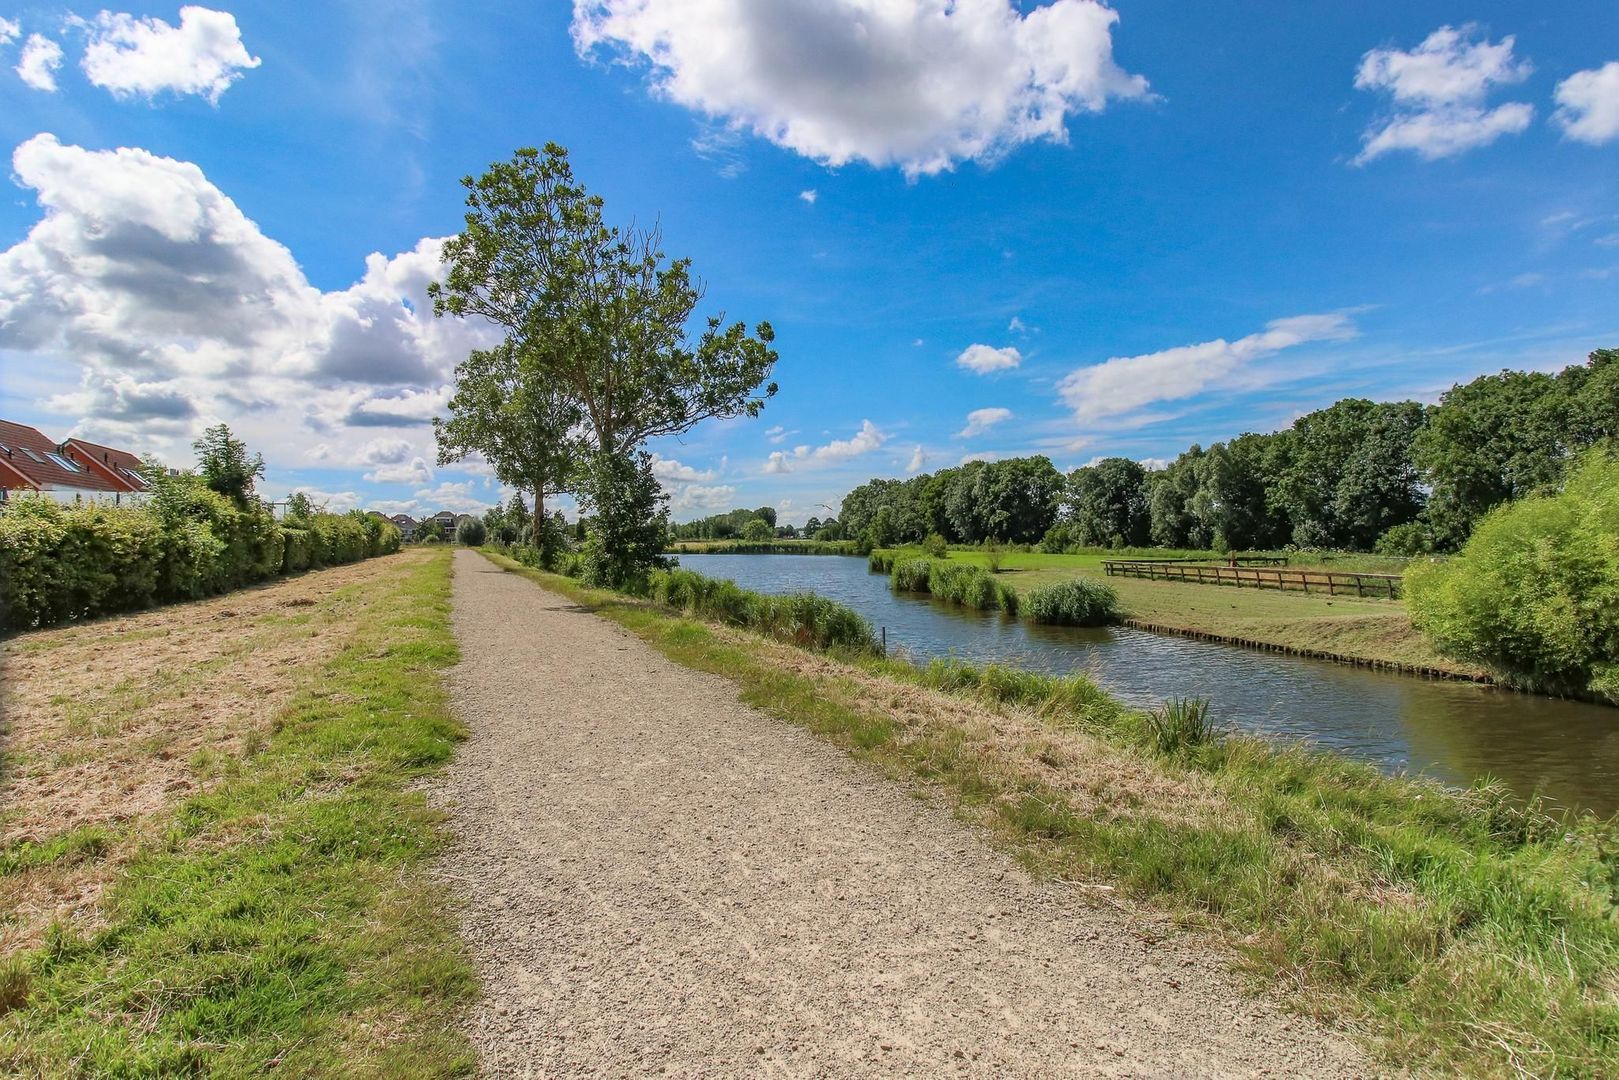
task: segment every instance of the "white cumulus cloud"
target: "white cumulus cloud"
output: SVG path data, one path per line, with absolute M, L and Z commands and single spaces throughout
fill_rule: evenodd
M 1598 68 L 1576 72 L 1558 84 L 1554 92 L 1559 107 L 1554 117 L 1569 138 L 1597 145 L 1619 138 L 1619 61 L 1611 61 Z
M 440 273 L 442 241 L 430 239 L 397 256 L 370 255 L 362 279 L 347 289 L 324 293 L 309 283 L 289 250 L 268 237 L 194 165 L 131 148 L 89 152 L 42 133 L 19 145 L 12 158 L 13 177 L 34 194 L 44 214 L 23 239 L 0 254 L 0 349 L 82 366 L 84 385 L 71 404 L 87 418 L 134 423 L 146 415 L 176 420 L 290 413 L 275 429 L 282 434 L 306 424 L 317 429 L 420 426 L 443 407 L 450 370 L 469 350 L 494 340 L 492 329 L 459 320 L 432 318 L 426 287 Z
M 921 471 L 927 463 L 927 456 L 922 446 L 918 444 L 913 451 L 906 468 L 906 472 L 913 475 Z
M 1110 100 L 1148 97 L 1147 81 L 1114 64 L 1111 34 L 1119 15 L 1096 0 L 1053 0 L 1022 13 L 1010 0 L 581 0 L 575 0 L 572 33 L 580 56 L 608 55 L 648 70 L 653 92 L 734 130 L 747 131 L 829 166 L 861 161 L 880 167 L 897 165 L 910 176 L 939 173 L 964 160 L 993 160 L 1015 146 L 1038 140 L 1066 142 L 1069 114 L 1101 111 Z
M 1306 343 L 1340 341 L 1353 337 L 1356 332 L 1351 320 L 1339 313 L 1290 317 L 1269 322 L 1263 331 L 1232 341 L 1221 339 L 1136 356 L 1111 358 L 1097 365 L 1077 369 L 1058 382 L 1060 396 L 1082 422 L 1129 415 L 1153 403 L 1190 398 L 1254 361 Z
M 44 92 L 54 92 L 57 88 L 55 73 L 61 66 L 63 59 L 63 51 L 57 43 L 38 34 L 33 34 L 27 40 L 19 56 L 19 61 L 14 70 L 26 85 Z
M 0 45 L 6 45 L 16 39 L 21 33 L 21 25 L 18 21 L 0 17 Z
M 157 18 L 138 18 L 129 14 L 104 11 L 91 20 L 77 20 L 90 35 L 81 67 L 90 81 L 120 98 L 135 97 L 153 98 L 165 92 L 200 96 L 215 104 L 227 88 L 247 70 L 257 67 L 261 61 L 246 50 L 234 15 L 197 6 L 181 7 L 178 27 Z
M 363 478 L 369 482 L 422 485 L 429 484 L 435 479 L 431 468 L 423 458 L 418 456 L 407 462 L 379 465 L 364 474 Z
M 1427 160 L 1436 160 L 1490 144 L 1504 135 L 1521 133 L 1530 125 L 1534 110 L 1529 104 L 1514 102 L 1488 109 L 1485 99 L 1494 87 L 1521 83 L 1533 70 L 1531 63 L 1513 58 L 1515 39 L 1511 34 L 1492 44 L 1478 27 L 1470 24 L 1457 28 L 1442 26 L 1411 51 L 1383 47 L 1365 53 L 1353 83 L 1359 89 L 1388 94 L 1392 102 L 1392 114 L 1371 125 L 1363 135 L 1363 147 L 1355 160 L 1359 165 L 1396 150 L 1408 150 Z
M 957 437 L 968 438 L 983 434 L 1002 422 L 1012 418 L 1013 414 L 1011 410 L 1003 407 L 992 407 L 973 410 L 967 414 L 965 427 L 957 433 Z
M 860 429 L 848 439 L 835 440 L 818 447 L 803 445 L 795 447 L 791 452 L 781 451 L 771 452 L 762 471 L 773 474 L 790 472 L 802 466 L 812 467 L 840 462 L 877 450 L 890 438 L 868 419 L 863 421 Z
M 712 481 L 716 475 L 713 470 L 700 470 L 677 460 L 663 457 L 653 452 L 651 463 L 652 473 L 661 481 L 679 483 L 691 483 Z
M 972 344 L 958 355 L 955 362 L 960 367 L 978 374 L 984 374 L 1017 367 L 1021 363 L 1022 355 L 1018 349 L 1010 346 L 997 348 L 982 344 Z

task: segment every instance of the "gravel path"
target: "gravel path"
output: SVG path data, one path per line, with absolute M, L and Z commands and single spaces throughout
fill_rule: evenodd
M 485 1071 L 496 1076 L 675 1075 L 1364 1076 L 1376 1071 L 1349 1043 L 1245 995 L 1205 944 L 1161 933 L 1116 909 L 1083 903 L 1069 887 L 1036 881 L 958 822 L 830 745 L 741 704 L 732 683 L 673 665 L 634 636 L 468 551 L 455 553 L 454 615 L 465 659 L 454 672 L 455 707 L 472 729 L 441 792 L 458 838 L 443 867 L 468 900 L 463 926 L 483 975 L 485 995 L 470 1021 Z

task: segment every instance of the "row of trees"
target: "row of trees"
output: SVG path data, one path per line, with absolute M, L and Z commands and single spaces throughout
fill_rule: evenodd
M 1619 349 L 1593 351 L 1587 362 L 1553 374 L 1506 371 L 1456 386 L 1436 405 L 1347 399 L 1299 418 L 1290 428 L 1271 434 L 1246 434 L 1205 448 L 1193 445 L 1162 470 L 1151 471 L 1124 457 L 1107 458 L 1061 476 L 1045 456 L 967 465 L 906 480 L 872 480 L 851 491 L 842 504 L 844 532 L 880 545 L 921 540 L 935 532 L 954 542 L 1042 542 L 1051 550 L 1080 546 L 1264 549 L 1293 545 L 1412 554 L 1460 547 L 1482 515 L 1506 501 L 1554 489 L 1579 453 L 1619 436 Z
M 709 540 L 742 539 L 753 541 L 766 541 L 781 535 L 796 535 L 796 531 L 789 526 L 781 528 L 777 526 L 778 516 L 775 507 L 765 506 L 754 509 L 739 508 L 674 526 L 674 537 L 685 540 Z M 745 535 L 751 529 L 753 535 Z
M 476 454 L 488 462 L 501 482 L 533 495 L 535 519 L 546 523 L 545 497 L 562 492 L 574 493 L 591 524 L 584 548 L 586 579 L 617 587 L 638 577 L 657 561 L 669 533 L 667 504 L 644 444 L 653 437 L 681 434 L 705 419 L 757 415 L 777 387 L 764 384 L 777 359 L 770 324 L 726 323 L 723 316 L 708 317 L 694 337 L 689 326 L 703 293 L 687 259 L 666 260 L 657 229 L 621 229 L 604 224 L 602 201 L 575 179 L 565 149 L 551 143 L 542 150 L 526 149 L 464 184 L 468 191 L 464 230 L 444 245 L 445 279 L 430 286 L 435 315 L 486 319 L 505 335 L 495 348 L 475 351 L 459 365 L 447 417 L 435 419 L 441 465 Z M 533 539 L 549 564 L 559 538 L 543 527 Z

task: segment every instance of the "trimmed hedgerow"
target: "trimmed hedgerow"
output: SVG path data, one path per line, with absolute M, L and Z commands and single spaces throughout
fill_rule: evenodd
M 1023 601 L 1023 613 L 1035 623 L 1087 627 L 1113 624 L 1120 621 L 1120 612 L 1116 592 L 1104 583 L 1081 578 L 1031 590 Z
M 0 631 L 9 632 L 214 595 L 295 570 L 340 564 L 399 550 L 400 531 L 390 523 L 356 512 L 344 515 L 314 514 L 283 526 L 259 505 L 245 509 L 198 483 L 169 480 L 146 506 L 65 506 L 47 499 L 27 497 L 9 501 L 0 516 Z

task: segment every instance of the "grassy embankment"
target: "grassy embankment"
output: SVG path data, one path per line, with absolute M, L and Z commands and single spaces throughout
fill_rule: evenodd
M 423 549 L 156 611 L 15 637 L 2 646 L 7 722 L 0 830 L 0 1072 L 8 1075 L 458 1075 L 472 1072 L 475 1059 L 455 1020 L 474 985 L 445 896 L 425 868 L 441 841 L 439 819 L 411 784 L 447 760 L 461 731 L 449 714 L 441 673 L 457 656 L 449 625 L 450 551 Z
M 1619 1057 L 1619 834 L 1612 823 L 1563 823 L 1516 807 L 1496 788 L 1455 793 L 1428 782 L 1390 778 L 1341 758 L 1237 737 L 1198 739 L 1195 724 L 1164 724 L 1119 705 L 1086 680 L 944 664 L 922 669 L 868 655 L 826 655 L 697 620 L 495 557 L 495 562 L 610 617 L 680 664 L 733 679 L 745 702 L 816 733 L 949 805 L 1039 872 L 1080 884 L 1088 896 L 1131 895 L 1224 938 L 1247 970 L 1305 1012 L 1358 1030 L 1392 1064 L 1484 1075 L 1603 1075 Z
M 1057 554 L 1008 552 L 1003 557 L 999 578 L 1019 593 L 1080 576 L 1106 581 L 1117 593 L 1126 621 L 1136 625 L 1376 666 L 1482 679 L 1482 669 L 1441 656 L 1424 636 L 1412 626 L 1403 602 L 1105 576 L 1101 563 L 1112 554 Z M 985 553 L 972 549 L 951 549 L 948 560 L 969 565 L 987 566 Z M 896 558 L 920 556 L 920 549 L 895 549 Z M 1347 569 L 1340 561 L 1332 561 L 1330 567 Z

